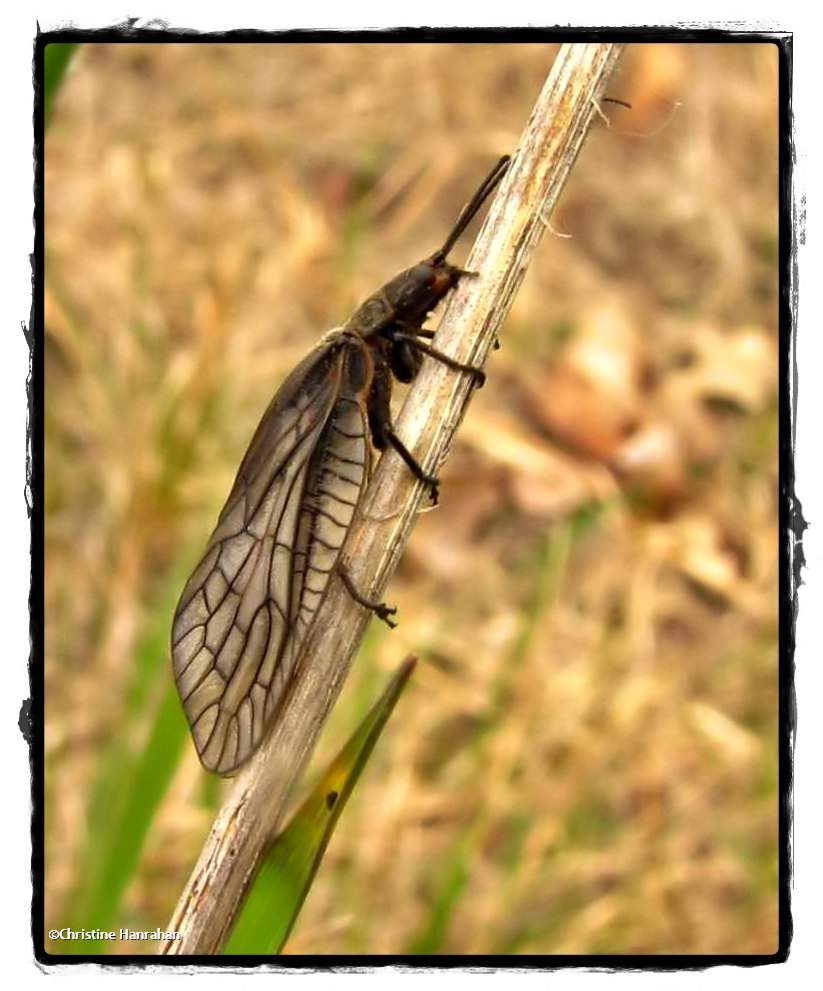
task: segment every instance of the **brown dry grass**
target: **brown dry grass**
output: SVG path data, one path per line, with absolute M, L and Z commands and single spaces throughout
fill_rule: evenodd
M 294 952 L 766 953 L 776 949 L 777 489 L 776 437 L 777 51 L 769 46 L 654 45 L 629 48 L 610 90 L 634 104 L 592 134 L 551 224 L 570 239 L 546 237 L 442 477 L 442 507 L 421 517 L 390 594 L 403 621 L 394 635 L 373 628 L 324 738 L 320 758 L 332 754 L 403 654 L 414 650 L 423 660 L 340 824 L 288 950 Z M 376 286 L 432 249 L 490 160 L 512 147 L 554 55 L 543 45 L 88 46 L 80 52 L 61 96 L 47 141 L 46 436 L 47 920 L 56 920 L 78 882 L 89 790 L 107 742 L 121 731 L 132 660 L 150 624 L 199 552 L 257 419 L 280 380 L 309 346 Z M 212 815 L 193 748 L 188 748 L 126 901 L 131 924 L 164 925 Z

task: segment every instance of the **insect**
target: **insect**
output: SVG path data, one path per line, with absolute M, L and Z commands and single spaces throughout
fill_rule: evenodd
M 509 157 L 501 157 L 459 216 L 443 245 L 427 258 L 396 276 L 361 304 L 344 326 L 329 332 L 288 376 L 266 409 L 237 472 L 236 479 L 203 556 L 183 589 L 172 623 L 172 659 L 175 678 L 200 759 L 207 769 L 230 775 L 256 751 L 274 718 L 294 672 L 300 651 L 333 572 L 337 571 L 353 598 L 391 625 L 394 609 L 361 596 L 340 562 L 340 552 L 370 475 L 371 445 L 380 452 L 391 445 L 437 502 L 438 480 L 424 471 L 393 430 L 390 411 L 392 378 L 411 383 L 426 355 L 483 383 L 484 372 L 441 354 L 425 341 L 434 335 L 422 326 L 431 311 L 468 272 L 447 262 L 447 255 L 506 171 Z

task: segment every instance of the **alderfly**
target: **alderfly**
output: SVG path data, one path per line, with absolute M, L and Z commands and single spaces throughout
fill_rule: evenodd
M 422 262 L 400 273 L 367 299 L 343 326 L 327 334 L 286 379 L 266 409 L 239 468 L 236 479 L 201 560 L 183 590 L 172 624 L 172 659 L 175 678 L 200 759 L 208 769 L 230 775 L 255 752 L 276 715 L 333 570 L 338 572 L 353 598 L 391 625 L 394 609 L 361 596 L 339 562 L 340 552 L 370 475 L 371 445 L 380 452 L 391 445 L 437 502 L 437 479 L 425 472 L 394 432 L 390 412 L 392 378 L 411 383 L 426 355 L 483 383 L 483 371 L 449 358 L 424 341 L 434 335 L 422 327 L 430 312 L 468 272 L 445 261 L 448 254 L 507 169 L 509 157 L 500 159 L 463 210 L 442 246 Z

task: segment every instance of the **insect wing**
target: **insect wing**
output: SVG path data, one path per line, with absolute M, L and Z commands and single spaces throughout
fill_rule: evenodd
M 335 568 L 338 557 L 370 472 L 370 461 L 367 415 L 357 396 L 344 391 L 338 398 L 315 450 L 308 472 L 300 512 L 295 545 L 292 591 L 294 633 L 286 646 L 290 654 L 297 650 L 309 628 L 322 598 L 329 575 Z
M 230 774 L 254 752 L 289 682 L 300 648 L 334 566 L 367 470 L 365 425 L 359 405 L 344 393 L 345 349 L 339 341 L 320 345 L 295 369 L 272 400 L 257 429 L 205 553 L 183 590 L 172 627 L 172 659 L 177 684 L 201 761 L 210 770 Z M 345 464 L 335 464 L 335 455 L 348 460 L 353 486 L 328 482 L 328 470 Z

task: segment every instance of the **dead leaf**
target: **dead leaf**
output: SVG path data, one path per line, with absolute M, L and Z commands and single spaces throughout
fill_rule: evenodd
M 461 442 L 470 445 L 492 461 L 508 469 L 506 476 L 509 495 L 519 508 L 534 515 L 552 518 L 564 514 L 585 503 L 603 500 L 614 495 L 616 488 L 610 472 L 604 467 L 586 464 L 557 450 L 550 444 L 525 429 L 521 424 L 498 413 L 492 417 L 474 410 L 461 429 Z
M 688 482 L 684 447 L 678 432 L 666 421 L 647 423 L 619 447 L 612 461 L 612 465 L 622 480 L 634 488 L 639 488 L 656 506 L 667 507 L 684 496 Z
M 777 390 L 777 345 L 764 330 L 752 327 L 745 327 L 730 333 L 724 333 L 711 326 L 705 325 L 696 330 L 690 364 L 669 377 L 668 392 L 682 402 L 697 400 L 704 403 L 722 401 L 750 413 L 762 410 Z
M 548 372 L 533 378 L 529 384 L 530 405 L 539 422 L 556 438 L 572 450 L 603 461 L 612 459 L 621 445 L 640 425 L 642 412 L 641 385 L 647 381 L 643 347 L 632 321 L 621 307 L 607 302 L 591 310 L 586 316 L 578 333 Z

